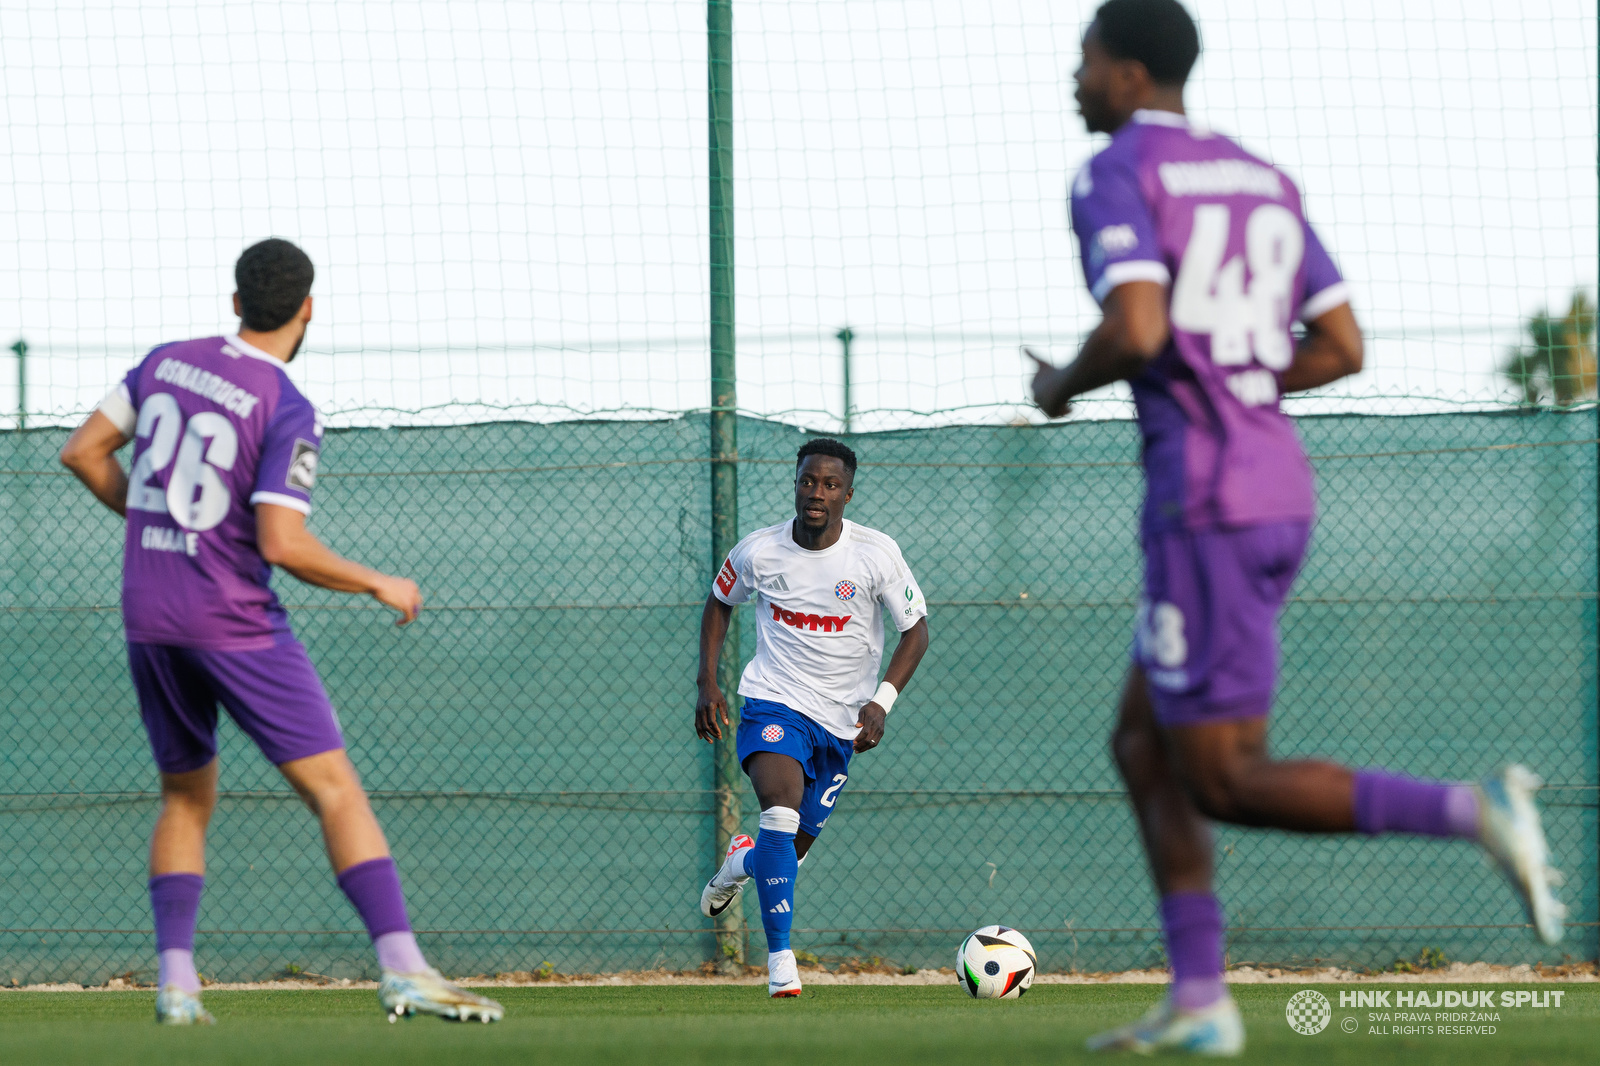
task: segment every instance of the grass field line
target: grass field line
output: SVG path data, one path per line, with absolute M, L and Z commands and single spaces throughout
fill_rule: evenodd
M 1455 962 L 1433 969 L 1410 973 L 1353 971 L 1337 967 L 1293 968 L 1240 965 L 1227 970 L 1229 984 L 1498 984 L 1521 983 L 1600 983 L 1600 964 L 1578 963 L 1554 967 Z M 749 966 L 743 975 L 719 975 L 693 971 L 632 971 L 619 973 L 539 976 L 523 973 L 461 978 L 460 985 L 479 988 L 585 988 L 639 986 L 752 986 L 766 983 L 765 969 Z M 924 968 L 911 973 L 875 972 L 832 972 L 818 967 L 802 967 L 802 977 L 807 985 L 912 986 L 956 984 L 955 970 Z M 1044 973 L 1035 977 L 1035 984 L 1090 985 L 1125 984 L 1151 985 L 1168 983 L 1171 975 L 1164 968 L 1113 972 Z M 329 979 L 207 983 L 206 991 L 375 990 L 378 983 L 368 980 Z M 46 983 L 0 989 L 0 998 L 7 992 L 100 992 L 153 991 L 152 987 L 114 978 L 107 985 L 85 986 L 74 983 Z

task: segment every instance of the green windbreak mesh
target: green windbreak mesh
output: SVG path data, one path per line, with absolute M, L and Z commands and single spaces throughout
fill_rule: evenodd
M 351 750 L 390 838 L 425 950 L 447 973 L 699 967 L 716 949 L 696 902 L 713 860 L 710 750 L 692 736 L 697 621 L 711 575 L 704 417 L 655 422 L 488 425 L 331 433 L 312 528 L 342 552 L 420 581 L 428 604 L 419 623 L 398 631 L 375 605 L 275 579 L 337 705 Z M 1457 960 L 1521 961 L 1596 956 L 1596 417 L 1549 412 L 1302 419 L 1319 478 L 1322 512 L 1308 564 L 1285 613 L 1276 752 L 1313 753 L 1420 775 L 1471 779 L 1515 758 L 1544 775 L 1548 832 L 1574 913 L 1568 942 L 1553 950 L 1535 943 L 1511 894 L 1468 844 L 1403 839 L 1313 838 L 1231 829 L 1218 832 L 1219 889 L 1233 926 L 1229 961 L 1387 963 L 1430 946 Z M 1135 829 L 1106 748 L 1140 584 L 1135 521 L 1142 487 L 1134 428 L 1109 421 L 1048 427 L 953 427 L 852 437 L 863 463 L 849 517 L 896 536 L 930 600 L 931 649 L 877 750 L 860 758 L 797 887 L 795 946 L 824 957 L 875 955 L 906 965 L 945 965 L 964 932 L 995 921 L 1025 930 L 1047 971 L 1159 964 L 1154 901 Z M 55 462 L 60 430 L 0 434 L 0 653 L 6 665 L 0 817 L 0 981 L 101 980 L 153 967 L 144 860 L 157 787 L 129 681 L 117 609 L 121 529 Z M 207 978 L 264 978 L 290 968 L 341 977 L 373 973 L 363 933 L 327 869 L 315 823 L 240 732 L 222 725 L 223 795 L 214 825 L 197 955 Z M 749 530 L 791 514 L 791 459 L 805 435 L 789 425 L 740 422 L 741 527 Z M 745 893 L 753 949 L 761 949 L 757 907 Z

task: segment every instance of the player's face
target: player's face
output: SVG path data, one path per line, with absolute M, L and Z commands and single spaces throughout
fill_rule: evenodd
M 1112 132 L 1124 122 L 1132 109 L 1125 110 L 1121 98 L 1124 78 L 1119 68 L 1125 65 L 1111 56 L 1101 42 L 1097 23 L 1091 23 L 1083 38 L 1081 63 L 1074 74 L 1076 89 L 1074 94 L 1081 115 L 1089 132 Z
M 831 456 L 812 455 L 807 457 L 797 469 L 795 503 L 797 516 L 804 527 L 814 530 L 820 530 L 842 522 L 843 512 L 853 493 L 852 479 L 842 460 Z

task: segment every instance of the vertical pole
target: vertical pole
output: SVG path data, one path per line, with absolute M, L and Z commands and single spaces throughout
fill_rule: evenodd
M 843 367 L 843 434 L 848 435 L 852 433 L 853 403 L 851 380 L 851 346 L 854 334 L 850 327 L 846 326 L 836 332 L 837 339 L 841 342 Z
M 17 357 L 18 405 L 17 414 L 17 426 L 19 430 L 26 428 L 26 413 L 27 409 L 26 392 L 27 377 L 26 372 L 26 358 L 29 347 L 24 339 L 20 338 L 10 347 Z
M 732 73 L 732 0 L 707 0 L 708 55 L 710 347 L 711 371 L 710 437 L 712 568 L 714 574 L 738 540 L 737 489 L 737 409 L 735 359 Z M 742 817 L 739 772 L 732 728 L 724 730 L 724 737 L 714 745 L 714 865 L 720 864 L 731 837 L 740 831 Z M 716 920 L 719 967 L 731 969 L 745 960 L 745 928 L 741 907 L 729 907 Z M 734 612 L 719 669 L 718 683 L 730 703 L 730 716 L 736 719 L 739 648 L 738 612 Z

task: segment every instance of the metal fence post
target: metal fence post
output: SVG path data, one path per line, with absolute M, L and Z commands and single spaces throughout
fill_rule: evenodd
M 24 339 L 19 338 L 11 347 L 17 358 L 17 388 L 18 392 L 17 411 L 17 426 L 19 430 L 26 429 L 26 415 L 27 409 L 26 388 L 27 384 L 26 365 L 26 360 L 29 347 Z
M 842 433 L 847 436 L 852 433 L 853 412 L 854 408 L 852 392 L 851 373 L 852 369 L 851 348 L 854 334 L 850 327 L 846 326 L 836 332 L 836 338 L 841 342 L 842 354 L 843 383 L 842 418 Z
M 708 68 L 711 407 L 710 420 L 712 573 L 717 569 L 738 540 L 737 487 L 737 410 L 735 356 L 732 75 L 732 0 L 707 0 Z M 731 837 L 739 831 L 742 819 L 739 771 L 732 729 L 714 747 L 714 863 L 720 863 Z M 728 969 L 745 961 L 745 927 L 741 907 L 729 907 L 716 920 L 719 966 Z M 730 625 L 717 680 L 730 704 L 730 716 L 736 718 L 740 642 L 737 611 Z

